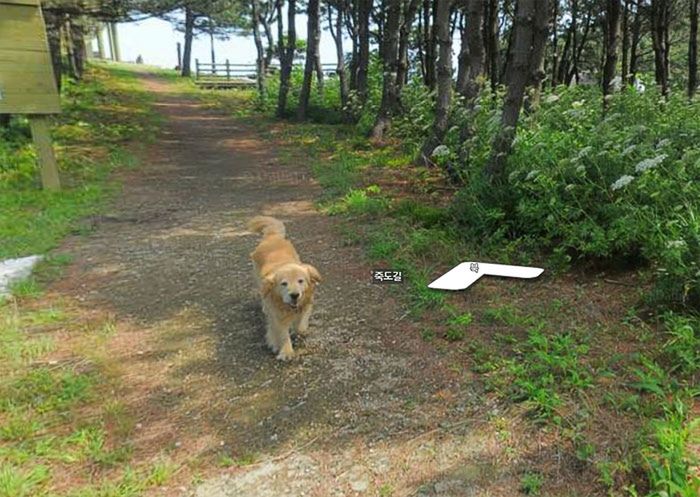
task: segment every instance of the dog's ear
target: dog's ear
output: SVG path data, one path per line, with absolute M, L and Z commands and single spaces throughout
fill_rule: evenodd
M 272 289 L 274 285 L 274 276 L 270 275 L 269 275 L 262 280 L 260 292 L 263 297 L 265 297 L 269 294 Z
M 309 276 L 309 279 L 314 283 L 318 283 L 322 281 L 321 275 L 320 274 L 318 270 L 313 266 L 309 264 L 303 264 L 306 269 Z

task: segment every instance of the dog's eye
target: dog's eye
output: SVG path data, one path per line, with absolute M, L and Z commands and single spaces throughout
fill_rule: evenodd
M 288 284 L 286 281 L 282 281 L 281 284 L 281 285 L 286 287 Z
M 298 282 L 299 284 L 303 284 L 304 282 L 304 280 L 303 279 L 299 279 Z

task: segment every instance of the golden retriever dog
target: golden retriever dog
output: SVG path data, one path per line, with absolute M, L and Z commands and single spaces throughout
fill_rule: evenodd
M 299 334 L 306 334 L 309 324 L 309 320 L 313 307 L 314 286 L 322 280 L 318 270 L 311 265 L 302 263 L 292 243 L 285 238 L 286 232 L 284 224 L 275 218 L 264 216 L 256 216 L 247 223 L 249 230 L 262 234 L 262 239 L 251 255 L 262 301 L 262 308 L 267 320 L 266 341 L 279 360 L 289 360 L 295 357 L 290 337 L 291 327 Z

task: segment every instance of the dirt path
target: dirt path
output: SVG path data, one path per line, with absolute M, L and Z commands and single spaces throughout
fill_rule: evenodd
M 164 128 L 146 163 L 126 180 L 124 191 L 108 214 L 97 219 L 93 235 L 73 240 L 68 247 L 78 262 L 60 288 L 92 308 L 112 311 L 119 323 L 130 323 L 118 336 L 114 351 L 133 373 L 124 392 L 126 402 L 139 413 L 137 443 L 153 450 L 185 451 L 192 460 L 225 453 L 238 463 L 226 469 L 204 464 L 198 471 L 204 477 L 198 484 L 166 491 L 166 495 L 194 495 L 200 497 L 388 495 L 512 495 L 514 476 L 502 463 L 493 434 L 477 426 L 473 413 L 485 409 L 478 394 L 419 333 L 382 286 L 372 285 L 356 248 L 344 247 L 334 231 L 333 221 L 315 211 L 312 202 L 319 191 L 302 165 L 281 162 L 275 155 L 275 145 L 261 140 L 252 123 L 228 117 L 174 91 L 165 80 L 145 75 L 145 83 L 156 95 L 156 109 L 165 116 Z M 258 239 L 243 228 L 248 218 L 260 212 L 282 218 L 303 259 L 317 266 L 325 277 L 311 324 L 312 336 L 299 346 L 300 357 L 290 364 L 277 362 L 264 345 L 261 313 L 255 294 L 248 255 Z

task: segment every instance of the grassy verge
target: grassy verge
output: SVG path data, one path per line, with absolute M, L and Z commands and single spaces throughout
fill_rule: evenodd
M 87 313 L 68 301 L 42 295 L 42 282 L 55 278 L 69 257 L 54 253 L 40 266 L 33 277 L 13 287 L 13 297 L 0 305 L 0 497 L 107 497 L 134 497 L 164 484 L 178 469 L 165 452 L 137 459 L 132 437 L 137 427 L 133 413 L 124 405 L 120 382 L 123 367 L 113 358 L 117 322 L 109 315 Z M 56 117 L 53 132 L 63 188 L 60 192 L 41 191 L 36 176 L 35 162 L 26 121 L 17 117 L 0 138 L 0 258 L 50 252 L 69 233 L 81 233 L 78 220 L 99 210 L 120 185 L 109 173 L 139 165 L 133 152 L 154 138 L 159 118 L 152 112 L 151 99 L 132 70 L 112 65 L 91 67 L 80 84 L 68 82 L 62 97 L 63 114 Z
M 26 118 L 16 117 L 8 129 L 0 132 L 0 250 L 0 259 L 48 252 L 67 234 L 77 229 L 75 221 L 96 211 L 118 186 L 108 175 L 117 168 L 135 168 L 139 161 L 131 151 L 138 144 L 146 143 L 153 138 L 157 123 L 157 116 L 150 111 L 150 97 L 137 80 L 134 72 L 114 66 L 91 66 L 82 82 L 78 84 L 67 81 L 62 97 L 63 113 L 54 119 L 53 136 L 63 188 L 60 192 L 42 191 L 38 185 L 35 157 Z
M 340 231 L 346 243 L 361 246 L 374 267 L 403 269 L 407 282 L 397 290 L 415 318 L 422 322 L 422 337 L 450 355 L 456 369 L 477 376 L 485 393 L 527 421 L 526 425 L 548 441 L 550 450 L 565 461 L 565 473 L 584 476 L 574 486 L 581 490 L 620 495 L 696 495 L 700 488 L 697 457 L 700 428 L 697 418 L 697 376 L 700 365 L 700 322 L 695 316 L 649 315 L 641 307 L 648 280 L 644 273 L 588 268 L 568 270 L 553 257 L 545 261 L 522 249 L 528 241 L 496 246 L 488 240 L 466 240 L 448 205 L 454 191 L 444 181 L 439 171 L 413 167 L 402 146 L 373 147 L 351 127 L 298 123 L 271 123 L 268 117 L 257 115 L 254 121 L 266 124 L 265 137 L 287 145 L 281 153 L 287 160 L 311 159 L 313 172 L 324 191 L 318 207 L 342 219 Z M 442 271 L 465 259 L 544 264 L 550 271 L 533 285 L 505 281 L 481 282 L 466 294 L 451 294 L 429 290 L 426 284 Z M 525 493 L 556 492 L 566 486 L 565 477 L 545 459 L 527 458 L 521 489 Z M 251 108 L 248 94 L 232 92 L 203 97 L 238 114 Z M 512 438 L 507 417 L 492 420 L 500 437 Z M 521 429 L 521 439 L 533 435 Z

